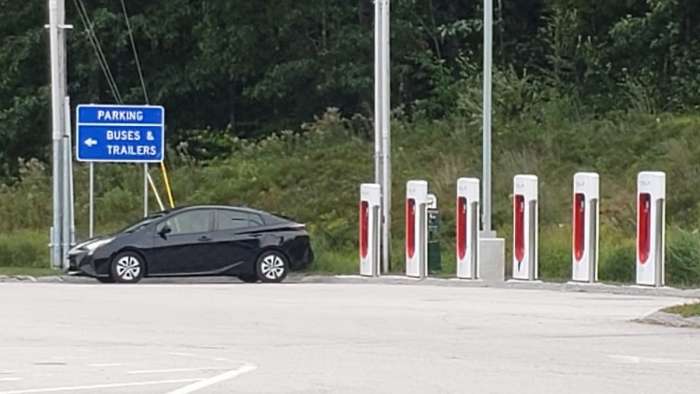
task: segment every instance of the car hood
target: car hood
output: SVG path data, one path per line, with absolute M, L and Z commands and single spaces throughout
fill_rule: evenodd
M 73 247 L 72 250 L 77 250 L 82 249 L 91 244 L 96 242 L 110 239 L 111 240 L 116 239 L 119 235 L 120 234 L 115 234 L 113 235 L 105 235 L 92 238 L 82 242 Z

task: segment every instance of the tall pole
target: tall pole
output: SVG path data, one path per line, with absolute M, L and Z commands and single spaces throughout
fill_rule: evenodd
M 67 254 L 71 246 L 71 213 L 72 209 L 71 202 L 71 195 L 70 180 L 72 177 L 70 163 L 71 163 L 70 152 L 71 148 L 70 143 L 70 136 L 71 130 L 70 121 L 70 99 L 67 95 L 64 99 L 64 133 L 62 141 L 62 169 L 63 173 L 62 180 L 62 203 L 63 207 L 62 212 L 62 269 L 66 270 L 68 261 Z
M 62 244 L 63 240 L 62 213 L 63 208 L 62 203 L 63 198 L 62 189 L 64 183 L 61 158 L 63 154 L 62 147 L 65 126 L 63 117 L 64 111 L 65 83 L 65 44 L 63 32 L 61 31 L 64 27 L 65 5 L 63 0 L 49 0 L 49 24 L 51 80 L 52 126 L 52 212 L 51 261 L 53 267 L 60 268 L 63 263 Z
M 375 183 L 381 185 L 383 172 L 382 169 L 382 142 L 381 138 L 382 132 L 383 113 L 382 108 L 383 104 L 382 97 L 382 42 L 381 40 L 383 31 L 382 26 L 382 4 L 384 0 L 375 0 L 375 12 L 374 35 L 375 42 L 374 61 L 374 74 L 375 78 L 374 82 L 375 88 L 374 111 L 374 120 L 375 142 L 374 155 Z
M 390 111 L 391 107 L 390 102 L 391 93 L 390 88 L 390 0 L 384 0 L 384 5 L 382 12 L 382 70 L 381 74 L 382 92 L 382 139 L 383 175 L 382 179 L 383 183 L 382 203 L 384 215 L 384 222 L 382 234 L 383 252 L 382 260 L 383 264 L 383 272 L 387 274 L 390 268 L 391 250 L 391 189 L 392 185 L 391 178 L 391 136 Z
M 89 238 L 94 238 L 94 162 L 89 162 Z
M 483 231 L 490 234 L 493 230 L 492 225 L 492 60 L 493 32 L 493 0 L 484 0 L 484 38 L 483 93 L 483 199 Z
M 149 184 L 148 180 L 149 172 L 149 166 L 146 162 L 143 166 L 143 172 L 144 176 L 143 181 L 144 192 L 143 197 L 144 213 L 144 217 L 148 217 L 149 212 L 148 203 L 148 190 Z

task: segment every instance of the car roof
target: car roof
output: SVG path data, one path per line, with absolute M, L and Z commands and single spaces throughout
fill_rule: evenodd
M 247 207 L 238 206 L 220 205 L 187 205 L 173 208 L 162 211 L 161 213 L 165 215 L 173 213 L 191 210 L 200 209 L 221 209 L 234 210 L 261 215 L 269 217 L 277 217 L 279 216 L 267 212 Z M 289 220 L 289 219 L 279 217 L 282 219 Z

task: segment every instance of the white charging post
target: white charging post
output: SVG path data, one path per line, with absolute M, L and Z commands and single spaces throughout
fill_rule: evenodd
M 480 275 L 479 264 L 479 224 L 480 202 L 480 183 L 479 179 L 473 178 L 459 178 L 457 184 L 456 217 L 456 245 L 457 277 L 461 279 L 479 279 Z
M 513 279 L 522 280 L 536 280 L 538 277 L 538 178 L 533 175 L 519 175 L 514 177 L 514 194 L 513 199 L 514 205 L 513 232 L 514 230 L 513 243 Z
M 430 202 L 428 192 L 428 183 L 425 181 L 410 181 L 407 183 L 405 207 L 405 246 L 406 268 L 406 275 L 410 277 L 419 278 L 424 278 L 427 274 L 427 209 Z
M 573 189 L 574 193 L 572 215 L 572 281 L 593 283 L 598 280 L 599 230 L 599 206 L 600 196 L 599 175 L 595 173 L 577 173 L 574 177 Z
M 372 277 L 379 276 L 380 270 L 380 217 L 381 195 L 381 186 L 377 184 L 362 184 L 360 192 L 359 219 L 359 244 L 360 266 L 360 275 Z
M 665 283 L 665 210 L 666 188 L 666 175 L 662 172 L 642 172 L 638 175 L 637 212 L 637 238 L 636 271 L 637 285 L 662 287 Z

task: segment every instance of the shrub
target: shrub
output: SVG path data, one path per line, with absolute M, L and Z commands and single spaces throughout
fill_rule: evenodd
M 613 235 L 607 238 L 602 233 L 601 238 L 599 277 L 600 281 L 608 281 L 626 283 L 635 282 L 635 259 L 636 251 L 634 238 L 625 238 Z
M 686 286 L 700 283 L 700 235 L 695 232 L 690 232 L 680 229 L 674 229 L 669 232 L 668 240 L 668 244 L 666 248 L 666 279 L 669 284 L 676 285 Z
M 549 226 L 540 231 L 539 245 L 539 263 L 540 277 L 543 279 L 558 280 L 567 280 L 571 278 L 571 229 L 570 225 L 563 225 L 559 226 Z
M 20 231 L 7 234 L 0 234 L 0 266 L 15 266 L 43 268 L 49 267 L 49 260 L 48 237 L 38 232 L 30 231 Z

